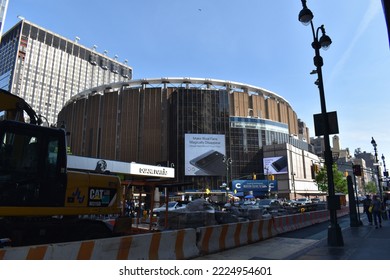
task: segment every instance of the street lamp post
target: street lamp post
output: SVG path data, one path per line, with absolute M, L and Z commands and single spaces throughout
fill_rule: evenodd
M 375 164 L 377 168 L 378 183 L 379 193 L 380 198 L 382 201 L 382 189 L 381 180 L 379 164 L 377 149 L 377 145 L 376 142 L 372 136 L 371 144 L 373 145 L 375 154 Z
M 320 48 L 327 49 L 333 41 L 326 35 L 324 25 L 322 25 L 315 30 L 313 22 L 313 13 L 307 7 L 306 0 L 301 0 L 303 8 L 299 14 L 299 21 L 305 25 L 311 25 L 313 37 L 312 47 L 315 50 L 314 63 L 318 77 L 316 84 L 318 85 L 321 105 L 321 113 L 323 125 L 323 130 L 325 149 L 324 153 L 327 171 L 328 189 L 329 194 L 328 197 L 328 207 L 330 215 L 330 225 L 328 229 L 328 246 L 343 246 L 344 244 L 341 229 L 337 222 L 337 211 L 340 207 L 340 203 L 339 199 L 335 194 L 333 174 L 332 164 L 333 164 L 332 152 L 330 147 L 329 132 L 330 131 L 328 114 L 326 108 L 323 80 L 322 72 L 323 60 L 320 54 Z M 321 31 L 322 35 L 319 39 L 319 31 Z
M 296 199 L 296 193 L 295 182 L 295 178 L 296 174 L 295 172 L 291 172 L 292 178 L 292 185 L 294 193 L 294 199 L 296 202 L 297 197 Z
M 387 191 L 388 185 L 388 172 L 386 168 L 385 159 L 384 155 L 382 153 L 382 158 L 381 156 L 383 163 L 384 168 L 383 175 L 384 179 L 383 180 L 385 183 L 385 187 Z
M 226 185 L 225 183 L 226 196 L 227 202 L 228 200 L 229 183 L 229 170 L 232 163 L 233 162 L 232 159 L 225 156 L 223 158 L 223 162 L 225 163 L 226 167 Z
M 269 199 L 271 195 L 269 180 L 269 167 L 267 167 L 269 166 L 265 167 L 266 171 L 266 179 L 267 191 L 267 195 Z

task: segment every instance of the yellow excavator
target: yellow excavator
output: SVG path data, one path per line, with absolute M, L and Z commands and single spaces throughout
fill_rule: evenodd
M 41 118 L 22 98 L 0 89 L 0 248 L 2 240 L 7 240 L 11 242 L 11 246 L 20 246 L 47 243 L 71 241 L 109 237 L 117 234 L 101 217 L 108 216 L 121 217 L 122 209 L 122 187 L 119 177 L 113 175 L 67 170 L 67 158 L 66 131 L 61 128 L 42 126 Z

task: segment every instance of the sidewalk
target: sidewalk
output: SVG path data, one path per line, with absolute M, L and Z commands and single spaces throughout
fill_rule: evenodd
M 340 247 L 331 247 L 327 245 L 327 238 L 317 239 L 312 239 L 290 238 L 276 236 L 276 237 L 236 248 L 196 258 L 198 260 L 390 260 L 390 220 L 382 220 L 382 228 L 375 229 L 375 226 L 368 225 L 366 217 L 362 215 L 361 218 L 364 225 L 357 227 L 345 227 L 342 231 L 344 246 Z
M 295 253 L 286 259 L 305 260 L 390 260 L 390 220 L 382 220 L 382 228 L 377 229 L 373 226 L 368 225 L 366 220 L 363 220 L 363 225 L 358 227 L 349 227 L 342 230 L 342 234 L 344 242 L 344 247 L 329 247 L 327 244 L 327 239 L 323 239 L 316 244 L 304 250 Z

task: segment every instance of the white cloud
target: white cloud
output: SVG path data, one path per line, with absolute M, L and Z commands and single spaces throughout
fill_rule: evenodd
M 378 15 L 378 13 L 382 13 L 382 6 L 380 1 L 369 1 L 369 6 L 365 13 L 363 18 L 356 30 L 355 34 L 349 45 L 344 52 L 336 65 L 331 73 L 329 80 L 329 83 L 332 83 L 333 79 L 338 76 L 342 71 L 350 56 L 352 50 L 359 40 L 361 36 L 365 33 L 368 28 L 370 24 Z

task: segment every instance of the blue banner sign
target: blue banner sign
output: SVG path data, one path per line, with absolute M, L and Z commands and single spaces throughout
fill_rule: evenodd
M 251 192 L 255 195 L 258 194 L 266 194 L 269 192 L 277 192 L 278 190 L 277 185 L 277 181 L 275 180 L 233 180 L 232 183 L 232 191 L 235 193 L 243 193 L 245 194 Z

